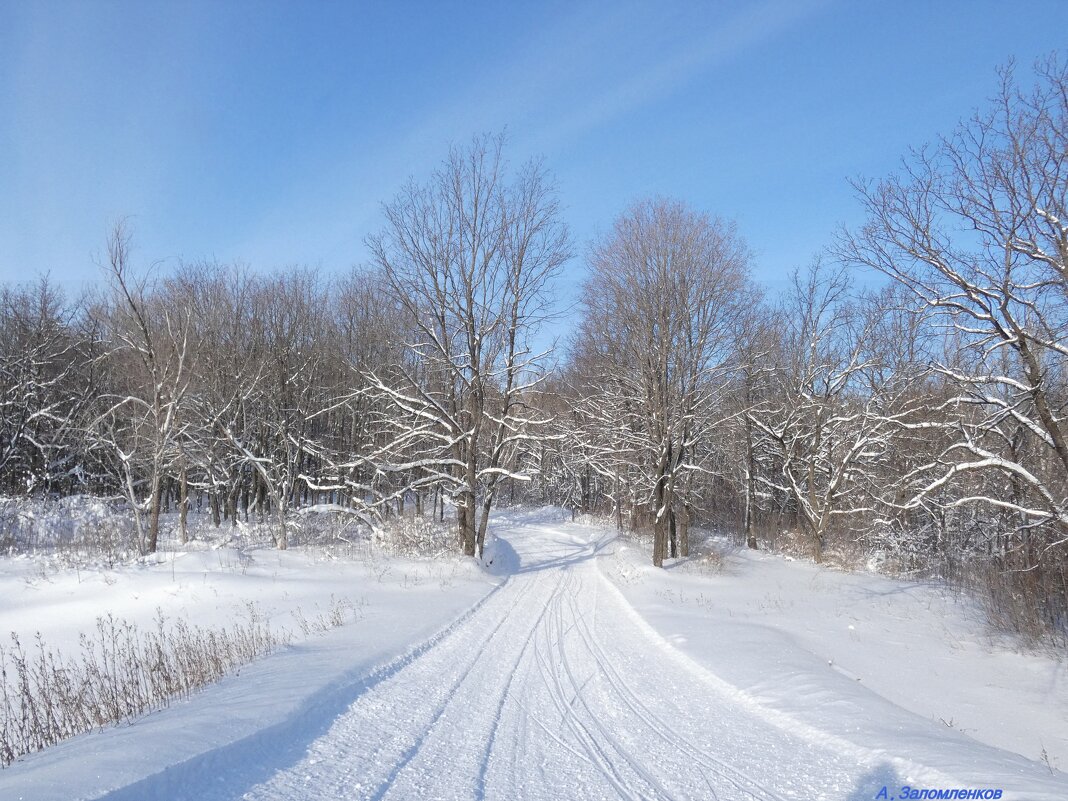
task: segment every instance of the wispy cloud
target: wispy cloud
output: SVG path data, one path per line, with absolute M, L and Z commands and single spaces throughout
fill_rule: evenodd
M 542 149 L 549 150 L 675 91 L 704 72 L 780 35 L 829 4 L 830 0 L 812 0 L 806 3 L 795 0 L 772 0 L 766 2 L 743 6 L 739 11 L 721 20 L 701 24 L 672 49 L 652 59 L 635 59 L 631 69 L 622 71 L 617 82 L 562 118 L 542 127 L 536 140 Z
M 691 7 L 675 12 L 647 4 L 577 5 L 517 39 L 517 47 L 501 58 L 479 64 L 477 74 L 456 74 L 450 90 L 429 107 L 410 109 L 401 135 L 388 138 L 369 151 L 364 145 L 339 155 L 326 172 L 306 176 L 291 198 L 281 202 L 242 236 L 236 248 L 254 258 L 287 251 L 286 241 L 309 240 L 320 242 L 320 258 L 329 263 L 345 262 L 362 254 L 362 237 L 378 223 L 380 201 L 390 198 L 410 174 L 421 175 L 441 158 L 445 145 L 475 133 L 509 128 L 515 152 L 554 156 L 580 139 L 705 75 L 709 70 L 783 34 L 829 4 L 829 0 L 768 0 L 755 4 L 741 4 L 728 13 L 697 13 Z

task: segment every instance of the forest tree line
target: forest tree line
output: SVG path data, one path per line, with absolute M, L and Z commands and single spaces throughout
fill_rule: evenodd
M 501 497 L 611 515 L 619 527 L 652 532 L 652 562 L 689 554 L 691 528 L 700 524 L 738 533 L 749 546 L 786 541 L 820 559 L 832 549 L 877 555 L 899 569 L 928 569 L 981 584 L 1017 626 L 1063 635 L 1068 628 L 1068 336 L 1068 69 L 1054 58 L 1038 66 L 1033 87 L 1005 69 L 994 101 L 933 146 L 912 153 L 891 178 L 856 185 L 867 223 L 839 234 L 821 258 L 795 272 L 787 292 L 772 298 L 752 279 L 752 255 L 733 224 L 665 198 L 636 202 L 580 256 L 586 269 L 573 337 L 558 354 L 538 346 L 554 309 L 552 292 L 575 253 L 551 178 L 539 162 L 510 169 L 501 137 L 479 137 L 452 151 L 428 181 L 413 181 L 383 208 L 384 226 L 368 240 L 371 263 L 342 276 L 301 268 L 266 274 L 238 265 L 203 262 L 141 270 L 125 222 L 108 236 L 100 289 L 70 299 L 47 280 L 3 287 L 0 297 L 0 493 L 32 496 L 105 495 L 126 499 L 142 552 L 156 549 L 163 506 L 177 508 L 182 538 L 191 503 L 222 525 L 252 514 L 273 521 L 277 547 L 285 547 L 294 509 L 331 503 L 371 521 L 411 513 L 455 520 L 458 550 L 481 555 L 490 510 Z

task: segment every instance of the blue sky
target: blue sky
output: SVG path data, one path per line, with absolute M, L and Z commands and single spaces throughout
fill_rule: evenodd
M 411 176 L 424 177 L 445 154 L 449 143 L 508 127 L 511 161 L 542 155 L 558 180 L 565 214 L 579 246 L 568 284 L 578 283 L 585 244 L 635 199 L 662 194 L 736 221 L 756 255 L 756 275 L 773 289 L 830 240 L 837 225 L 859 222 L 859 206 L 846 179 L 891 172 L 909 146 L 930 142 L 995 91 L 995 67 L 1013 56 L 1025 67 L 1066 42 L 1068 2 L 885 2 L 802 0 L 751 2 L 344 3 L 38 2 L 0 0 L 0 281 L 19 281 L 45 271 L 70 288 L 94 281 L 108 226 L 120 216 L 132 218 L 139 261 L 238 260 L 265 271 L 303 263 L 338 271 L 365 260 L 364 237 L 381 225 L 380 206 Z

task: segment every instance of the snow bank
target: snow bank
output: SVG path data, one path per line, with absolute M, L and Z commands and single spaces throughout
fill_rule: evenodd
M 669 561 L 662 572 L 646 564 L 648 556 L 633 546 L 617 542 L 600 561 L 600 568 L 647 622 L 674 647 L 762 704 L 822 731 L 835 732 L 867 747 L 900 750 L 901 732 L 911 732 L 908 748 L 927 755 L 927 763 L 968 768 L 969 751 L 945 746 L 948 741 L 975 741 L 1027 757 L 1010 769 L 1030 772 L 1038 761 L 1042 770 L 1068 768 L 1068 671 L 1064 662 L 1052 656 L 1014 651 L 984 625 L 979 610 L 964 598 L 934 586 L 860 573 L 846 573 L 773 555 L 742 550 L 730 552 L 719 572 L 702 569 L 696 560 Z

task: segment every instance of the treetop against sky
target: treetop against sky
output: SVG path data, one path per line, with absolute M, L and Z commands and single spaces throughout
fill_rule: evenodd
M 857 223 L 862 213 L 847 178 L 886 175 L 909 147 L 934 141 L 996 92 L 995 67 L 1014 57 L 1023 67 L 1063 45 L 1068 3 L 920 2 L 871 3 L 770 0 L 748 3 L 343 3 L 0 2 L 0 280 L 17 281 L 45 271 L 69 289 L 96 282 L 107 231 L 117 218 L 131 217 L 138 262 L 215 259 L 271 270 L 304 263 L 334 271 L 370 261 L 365 238 L 382 226 L 382 207 L 412 175 L 421 180 L 439 163 L 448 146 L 480 132 L 507 130 L 513 163 L 541 156 L 558 181 L 566 220 L 580 245 L 607 230 L 618 213 L 641 197 L 676 197 L 699 209 L 735 219 L 754 252 L 757 277 L 774 288 L 829 241 L 838 225 Z M 568 268 L 578 286 L 583 269 L 577 257 Z

